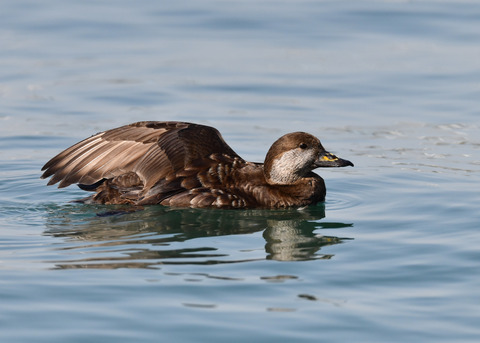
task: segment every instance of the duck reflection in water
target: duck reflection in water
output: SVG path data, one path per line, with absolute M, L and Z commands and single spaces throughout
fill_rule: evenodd
M 167 264 L 214 264 L 247 262 L 268 259 L 285 261 L 300 260 L 327 259 L 333 257 L 319 252 L 322 247 L 341 243 L 349 239 L 318 234 L 323 229 L 340 229 L 353 226 L 353 224 L 320 222 L 325 216 L 324 203 L 301 210 L 230 210 L 220 211 L 205 209 L 173 209 L 161 206 L 150 206 L 142 210 L 128 213 L 129 209 L 115 207 L 115 212 L 96 214 L 106 208 L 93 205 L 68 205 L 58 208 L 49 208 L 45 234 L 60 238 L 64 240 L 59 250 L 65 250 L 65 260 L 53 262 L 57 268 L 149 268 Z M 198 239 L 215 236 L 238 235 L 252 234 L 261 231 L 266 242 L 263 255 L 258 247 L 236 248 L 229 250 L 212 240 Z

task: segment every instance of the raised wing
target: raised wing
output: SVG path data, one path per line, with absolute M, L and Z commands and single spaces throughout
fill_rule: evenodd
M 143 183 L 144 190 L 148 189 L 154 185 L 160 180 L 175 176 L 178 171 L 185 169 L 196 160 L 204 158 L 214 153 L 224 154 L 233 157 L 239 157 L 225 142 L 218 131 L 211 127 L 196 124 L 181 122 L 165 122 L 147 121 L 140 122 L 101 132 L 76 144 L 60 153 L 45 164 L 42 169 L 44 171 L 42 178 L 52 177 L 47 184 L 52 185 L 60 181 L 59 188 L 65 187 L 75 183 L 86 185 L 91 185 L 103 179 L 108 179 L 132 172 L 136 173 Z

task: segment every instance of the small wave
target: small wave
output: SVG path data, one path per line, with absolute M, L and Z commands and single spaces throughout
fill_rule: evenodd
M 361 204 L 361 200 L 358 193 L 352 194 L 344 192 L 332 191 L 328 193 L 326 201 L 326 211 L 340 210 L 349 209 L 359 206 Z

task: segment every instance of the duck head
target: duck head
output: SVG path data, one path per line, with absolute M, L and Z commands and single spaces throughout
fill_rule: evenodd
M 319 139 L 312 135 L 304 132 L 294 132 L 283 136 L 273 143 L 266 156 L 264 164 L 264 171 L 266 179 L 269 184 L 284 185 L 289 185 L 293 184 L 305 176 L 313 170 L 320 167 L 337 167 L 354 166 L 352 162 L 338 157 L 326 151 L 322 145 Z

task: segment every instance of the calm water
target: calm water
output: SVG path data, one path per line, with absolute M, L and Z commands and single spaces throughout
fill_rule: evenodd
M 3 2 L 0 17 L 0 342 L 246 342 L 353 342 L 478 342 L 480 338 L 480 172 L 480 4 L 475 1 L 168 1 L 19 1 Z M 138 212 L 109 216 L 105 213 L 116 208 L 69 203 L 85 194 L 74 187 L 58 190 L 39 179 L 41 166 L 52 156 L 77 141 L 99 131 L 139 120 L 187 120 L 216 126 L 241 157 L 261 162 L 270 144 L 283 133 L 302 129 L 320 137 L 326 148 L 355 163 L 355 168 L 317 170 L 327 180 L 327 203 L 300 211 L 252 211 L 176 210 L 154 206 Z

